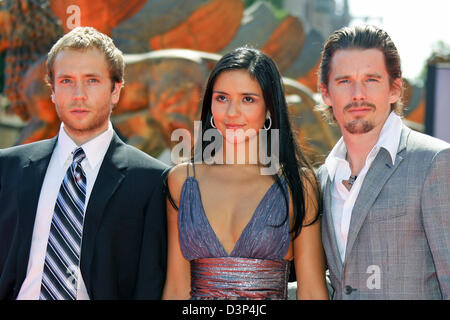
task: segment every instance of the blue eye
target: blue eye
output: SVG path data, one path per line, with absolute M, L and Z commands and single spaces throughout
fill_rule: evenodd
M 62 79 L 61 78 L 60 83 L 65 84 L 67 84 L 71 82 L 71 80 L 69 79 Z

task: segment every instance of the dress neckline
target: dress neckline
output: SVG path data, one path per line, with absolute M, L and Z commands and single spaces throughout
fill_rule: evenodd
M 264 202 L 271 190 L 278 184 L 276 180 L 268 189 L 264 195 L 259 202 L 252 215 L 249 221 L 244 228 L 230 253 L 227 253 L 223 245 L 219 239 L 215 231 L 211 225 L 204 208 L 201 194 L 197 179 L 193 176 L 188 176 L 185 183 L 189 180 L 193 181 L 196 187 L 200 201 L 201 216 L 204 222 L 210 233 L 214 235 L 215 240 L 219 246 L 222 251 L 223 257 L 231 257 L 235 256 L 235 252 L 238 247 L 239 249 L 239 244 L 241 240 L 244 236 L 249 230 L 254 223 L 254 222 L 260 211 L 261 206 Z

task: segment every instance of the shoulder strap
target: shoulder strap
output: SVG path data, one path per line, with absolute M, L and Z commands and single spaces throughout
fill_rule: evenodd
M 187 177 L 191 176 L 190 175 L 189 170 L 190 165 L 192 165 L 193 171 L 193 176 L 195 179 L 195 166 L 193 162 L 189 162 L 191 163 L 188 163 L 186 167 L 187 167 Z

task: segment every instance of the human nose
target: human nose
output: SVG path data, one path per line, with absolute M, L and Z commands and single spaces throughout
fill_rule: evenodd
M 85 100 L 86 98 L 86 94 L 85 89 L 83 83 L 79 82 L 76 82 L 74 87 L 74 91 L 73 98 L 75 100 Z
M 363 84 L 358 82 L 355 82 L 353 88 L 352 100 L 355 101 L 362 101 L 366 100 L 366 94 L 365 89 Z
M 240 109 L 238 101 L 231 99 L 227 109 L 227 116 L 230 117 L 235 117 L 239 116 L 240 110 Z

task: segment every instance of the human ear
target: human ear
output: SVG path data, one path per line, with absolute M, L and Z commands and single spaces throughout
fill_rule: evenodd
M 114 88 L 111 95 L 111 99 L 113 104 L 117 104 L 119 101 L 120 97 L 120 93 L 123 86 L 123 82 L 114 82 Z
M 403 83 L 401 78 L 396 78 L 392 83 L 390 87 L 390 92 L 389 103 L 393 103 L 397 102 L 400 97 L 402 93 L 402 89 Z
M 321 83 L 320 86 L 320 90 L 323 102 L 327 105 L 330 106 L 332 105 L 331 100 L 327 86 L 323 83 Z

